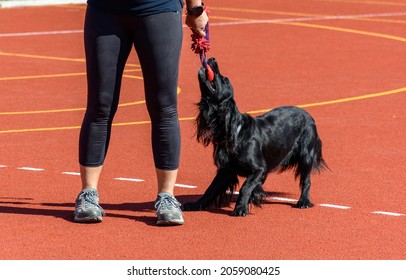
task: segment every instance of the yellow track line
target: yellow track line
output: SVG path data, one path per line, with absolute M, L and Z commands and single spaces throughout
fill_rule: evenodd
M 351 33 L 355 34 L 368 36 L 381 38 L 393 40 L 402 42 L 406 42 L 406 38 L 392 35 L 385 34 L 383 33 L 371 32 L 360 30 L 345 28 L 331 26 L 325 25 L 297 22 L 274 22 L 270 21 L 269 24 L 280 24 L 305 27 L 320 29 L 329 30 L 347 33 Z M 253 22 L 258 21 L 254 19 L 239 18 L 231 17 L 216 17 L 223 20 L 236 21 L 240 21 Z M 350 20 L 355 20 L 372 21 L 372 19 L 361 18 L 359 19 L 347 19 Z M 376 19 L 376 21 L 390 22 L 384 19 Z M 304 16 L 319 16 L 317 15 L 312 15 L 308 14 Z M 401 21 L 401 23 L 406 23 L 406 21 Z
M 79 62 L 85 62 L 85 59 L 83 58 L 73 58 L 59 57 L 51 56 L 33 55 L 29 54 L 13 53 L 9 53 L 0 51 L 0 56 L 20 57 L 29 58 L 41 59 L 52 60 L 64 61 Z
M 388 39 L 402 42 L 406 42 L 406 38 L 390 35 L 381 33 L 371 32 L 364 31 L 360 30 L 351 29 L 338 27 L 323 25 L 305 23 L 295 22 L 278 22 L 277 24 L 291 25 L 305 27 L 321 29 L 337 31 L 341 32 L 350 33 L 361 35 L 365 35 L 375 37 Z
M 406 24 L 406 21 L 404 20 L 385 19 L 381 18 L 346 18 L 345 20 L 361 21 L 376 22 L 391 23 L 402 24 Z M 258 22 L 257 21 L 259 20 L 255 19 L 239 18 L 234 17 L 218 16 L 212 16 L 209 18 L 214 19 L 220 20 L 235 21 Z M 279 22 L 268 22 L 271 23 L 276 24 Z M 329 17 L 325 15 L 324 15 L 321 17 Z M 309 17 L 311 17 L 310 14 Z M 313 15 L 316 16 L 318 15 Z
M 362 4 L 375 5 L 379 5 L 396 6 L 406 6 L 406 3 L 389 2 L 383 1 L 365 1 L 347 0 L 323 0 L 321 1 L 328 2 L 332 2 L 345 3 Z M 317 0 L 315 1 L 319 1 L 321 0 Z
M 0 77 L 0 81 L 4 81 L 23 80 L 33 79 L 50 78 L 64 77 L 83 76 L 87 74 L 84 72 L 76 72 L 78 73 L 73 73 L 55 74 L 36 75 L 28 76 L 24 76 L 6 77 Z
M 60 127 L 44 128 L 40 128 L 24 129 L 6 130 L 4 130 L 0 131 L 0 134 L 11 133 L 17 133 L 38 132 L 51 131 L 68 130 L 79 129 L 82 127 L 80 126 L 67 126 L 65 127 Z
M 37 75 L 25 76 L 5 77 L 0 77 L 0 81 L 5 81 L 20 80 L 33 79 L 50 78 L 67 77 L 78 76 L 82 76 L 86 75 L 86 72 L 77 72 L 75 73 L 71 73 L 51 74 Z M 140 69 L 127 69 L 123 72 L 139 72 L 142 70 Z M 123 75 L 124 76 L 131 78 L 142 79 L 142 77 L 135 76 Z
M 0 51 L 0 56 L 19 57 L 29 58 L 38 59 L 52 60 L 63 61 L 78 62 L 82 62 L 82 63 L 86 61 L 85 58 L 76 58 L 58 57 L 52 56 L 34 55 L 30 54 L 14 53 L 4 52 Z M 140 67 L 140 65 L 138 64 L 131 63 L 127 63 L 126 66 Z
M 314 28 L 330 30 L 351 33 L 389 39 L 404 42 L 406 42 L 406 38 L 379 33 L 337 27 L 313 24 L 294 22 L 281 22 L 277 24 L 291 25 Z M 397 93 L 404 92 L 406 88 L 401 88 L 401 89 L 380 93 L 356 97 L 324 102 L 315 103 L 304 105 L 300 105 L 297 107 L 308 107 L 325 105 L 338 103 L 358 100 Z M 277 14 L 299 16 L 315 16 L 314 14 L 296 13 L 273 11 L 268 11 L 249 9 L 243 9 L 227 8 L 215 7 L 214 9 L 231 11 L 248 12 L 254 13 Z M 82 59 L 76 59 L 55 57 L 19 54 L 15 54 L 0 52 L 0 55 L 28 57 L 69 61 L 85 61 Z M 27 113 L 31 114 L 36 113 L 42 113 L 46 112 L 50 113 L 55 112 L 63 112 L 83 110 L 85 108 L 72 108 L 74 109 L 51 110 L 39 111 L 0 113 L 0 115 L 9 114 L 22 114 Z M 0 131 L 0 133 L 24 132 L 69 129 L 75 129 L 79 127 L 51 128 L 27 129 L 19 130 Z M 137 102 L 133 102 L 120 105 L 118 106 L 128 106 L 143 103 L 146 101 L 139 101 Z M 117 125 L 124 125 L 148 123 L 150 122 L 134 122 L 130 123 L 114 124 Z M 269 109 L 263 110 L 251 111 L 248 113 L 259 113 L 268 111 Z M 138 79 L 143 79 L 136 76 L 123 75 L 126 77 Z M 182 120 L 189 120 L 194 118 L 185 118 Z M 252 21 L 252 19 L 244 19 L 242 20 Z M 236 17 L 231 19 L 236 20 Z
M 326 105 L 337 104 L 346 102 L 357 101 L 361 100 L 374 98 L 379 97 L 396 94 L 406 92 L 406 87 L 393 90 L 392 90 L 379 93 L 370 94 L 359 96 L 346 98 L 330 101 L 321 102 L 306 104 L 302 105 L 298 105 L 298 107 L 304 108 L 311 107 L 322 106 Z
M 334 100 L 322 102 L 312 103 L 300 105 L 297 105 L 297 107 L 305 108 L 312 107 L 329 105 L 362 100 L 367 99 L 375 98 L 390 95 L 397 94 L 406 92 L 406 87 L 397 89 L 383 92 L 364 95 L 355 97 L 345 98 Z M 69 126 L 67 127 L 40 128 L 25 129 L 5 130 L 0 130 L 0 134 L 13 133 L 40 132 L 47 131 L 54 131 L 67 130 L 80 129 L 80 126 Z M 125 126 L 134 125 L 149 124 L 151 121 L 138 121 L 136 122 L 113 123 L 113 126 Z M 250 111 L 246 113 L 252 114 L 263 113 L 268 111 L 272 109 L 265 109 L 263 110 Z M 178 119 L 181 121 L 190 121 L 195 119 L 195 117 L 186 117 Z
M 290 16 L 324 16 L 326 15 L 312 14 L 307 13 L 291 12 L 280 11 L 270 10 L 248 9 L 234 8 L 213 6 L 215 7 L 210 6 L 209 9 L 211 9 L 221 11 L 238 12 L 245 13 L 264 14 L 268 14 Z
M 60 109 L 40 110 L 30 111 L 8 112 L 0 112 L 0 115 L 24 115 L 31 114 L 54 113 L 69 112 L 80 111 L 84 111 L 86 108 L 70 108 L 66 109 Z M 86 75 L 86 73 L 68 73 L 64 74 L 41 75 L 31 76 L 26 76 L 14 77 L 0 78 L 0 81 L 9 80 L 27 79 L 48 78 L 62 77 L 77 76 Z M 145 99 L 140 101 L 130 102 L 122 104 L 119 104 L 119 107 L 123 107 L 141 104 L 145 104 Z M 123 75 L 123 77 L 131 78 L 136 79 L 144 79 L 139 76 Z M 136 72 L 141 70 L 135 69 L 129 69 L 124 72 Z M 180 90 L 178 87 L 178 93 Z
M 84 111 L 87 109 L 85 108 L 69 108 L 67 109 L 57 109 L 43 110 L 31 111 L 11 112 L 0 112 L 0 115 L 26 115 L 35 114 L 54 113 L 72 112 L 79 111 Z M 146 103 L 145 102 L 145 100 L 139 100 L 141 101 L 130 102 L 117 105 L 120 107 L 124 107 L 142 104 Z
M 370 94 L 359 96 L 352 97 L 339 99 L 335 100 L 320 102 L 305 104 L 301 105 L 297 105 L 297 107 L 304 108 L 322 106 L 342 103 L 356 101 L 367 99 L 375 98 L 390 95 L 397 94 L 406 92 L 406 87 L 405 87 L 397 89 L 383 92 Z M 246 113 L 252 114 L 263 113 L 267 112 L 272 109 L 262 109 L 264 110 L 260 110 L 250 111 Z
M 30 111 L 10 112 L 0 112 L 0 116 L 3 115 L 26 115 L 33 114 L 54 113 L 71 112 L 80 111 L 84 111 L 87 109 L 85 108 L 71 108 L 67 109 L 58 109 L 42 110 Z M 136 105 L 145 104 L 146 100 L 139 100 L 141 101 L 126 102 L 128 103 L 119 104 L 118 107 L 124 107 Z M 126 75 L 130 78 L 138 79 L 141 77 L 136 76 L 132 76 Z M 177 94 L 179 95 L 181 92 L 181 88 L 177 87 Z
M 233 8 L 219 7 L 214 7 L 213 10 L 235 12 L 261 14 L 266 14 L 281 15 L 290 16 L 313 17 L 330 17 L 335 15 L 317 14 L 308 13 L 288 12 L 280 11 L 266 10 L 244 9 Z M 345 18 L 345 20 L 362 21 L 379 22 L 394 23 L 405 24 L 406 22 L 405 20 L 382 19 L 377 16 L 377 18 Z M 215 19 L 231 20 L 235 20 L 244 21 L 242 20 L 251 21 L 256 21 L 259 19 L 245 19 L 232 17 L 216 16 L 210 16 L 210 18 Z

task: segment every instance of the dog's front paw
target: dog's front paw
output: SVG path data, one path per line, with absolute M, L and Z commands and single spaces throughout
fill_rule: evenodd
M 183 207 L 183 210 L 186 211 L 202 211 L 204 208 L 202 204 L 197 202 L 188 202 L 190 203 L 185 203 Z
M 296 205 L 296 207 L 301 209 L 310 208 L 314 206 L 315 205 L 308 200 L 299 200 Z
M 244 217 L 248 215 L 249 213 L 248 206 L 246 205 L 237 205 L 233 211 L 231 215 L 234 216 L 240 216 Z

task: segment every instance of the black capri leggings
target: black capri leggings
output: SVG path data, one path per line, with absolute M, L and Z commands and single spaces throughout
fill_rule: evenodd
M 141 65 L 144 81 L 146 103 L 152 126 L 152 148 L 156 168 L 167 170 L 178 169 L 180 152 L 180 132 L 177 108 L 177 90 L 180 54 L 183 34 L 181 12 L 170 12 L 141 17 L 111 14 L 88 6 L 86 13 L 84 32 L 88 89 L 87 108 L 81 128 L 79 143 L 79 161 L 82 166 L 89 167 L 95 167 L 103 165 L 109 144 L 112 122 L 118 106 L 122 77 L 125 64 L 132 48 L 134 46 Z

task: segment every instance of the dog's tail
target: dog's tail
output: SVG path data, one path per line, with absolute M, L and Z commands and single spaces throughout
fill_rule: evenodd
M 294 151 L 287 160 L 280 168 L 279 172 L 283 172 L 290 169 L 295 169 L 295 177 L 296 179 L 300 176 L 309 172 L 313 171 L 320 172 L 326 169 L 331 170 L 328 166 L 326 162 L 323 158 L 322 151 L 322 141 L 315 130 L 314 138 L 308 142 L 308 139 L 296 146 Z
M 312 169 L 317 171 L 320 172 L 326 169 L 331 171 L 331 170 L 324 159 L 323 160 L 322 151 L 322 142 L 318 135 L 317 136 L 316 154 L 316 158 L 315 156 L 313 162 L 313 167 Z

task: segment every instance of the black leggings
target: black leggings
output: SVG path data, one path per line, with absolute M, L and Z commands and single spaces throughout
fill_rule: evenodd
M 151 121 L 152 131 L 152 147 L 156 169 L 173 170 L 178 169 L 180 152 L 180 132 L 177 108 L 177 90 L 180 54 L 183 35 L 181 13 L 177 12 L 164 13 L 141 17 L 110 14 L 88 6 L 86 13 L 84 33 L 88 88 L 87 108 L 82 125 L 79 142 L 79 161 L 82 166 L 89 167 L 95 167 L 103 165 L 109 144 L 112 122 L 118 106 L 122 78 L 124 67 L 133 45 L 137 53 L 141 65 L 144 82 L 146 104 Z

